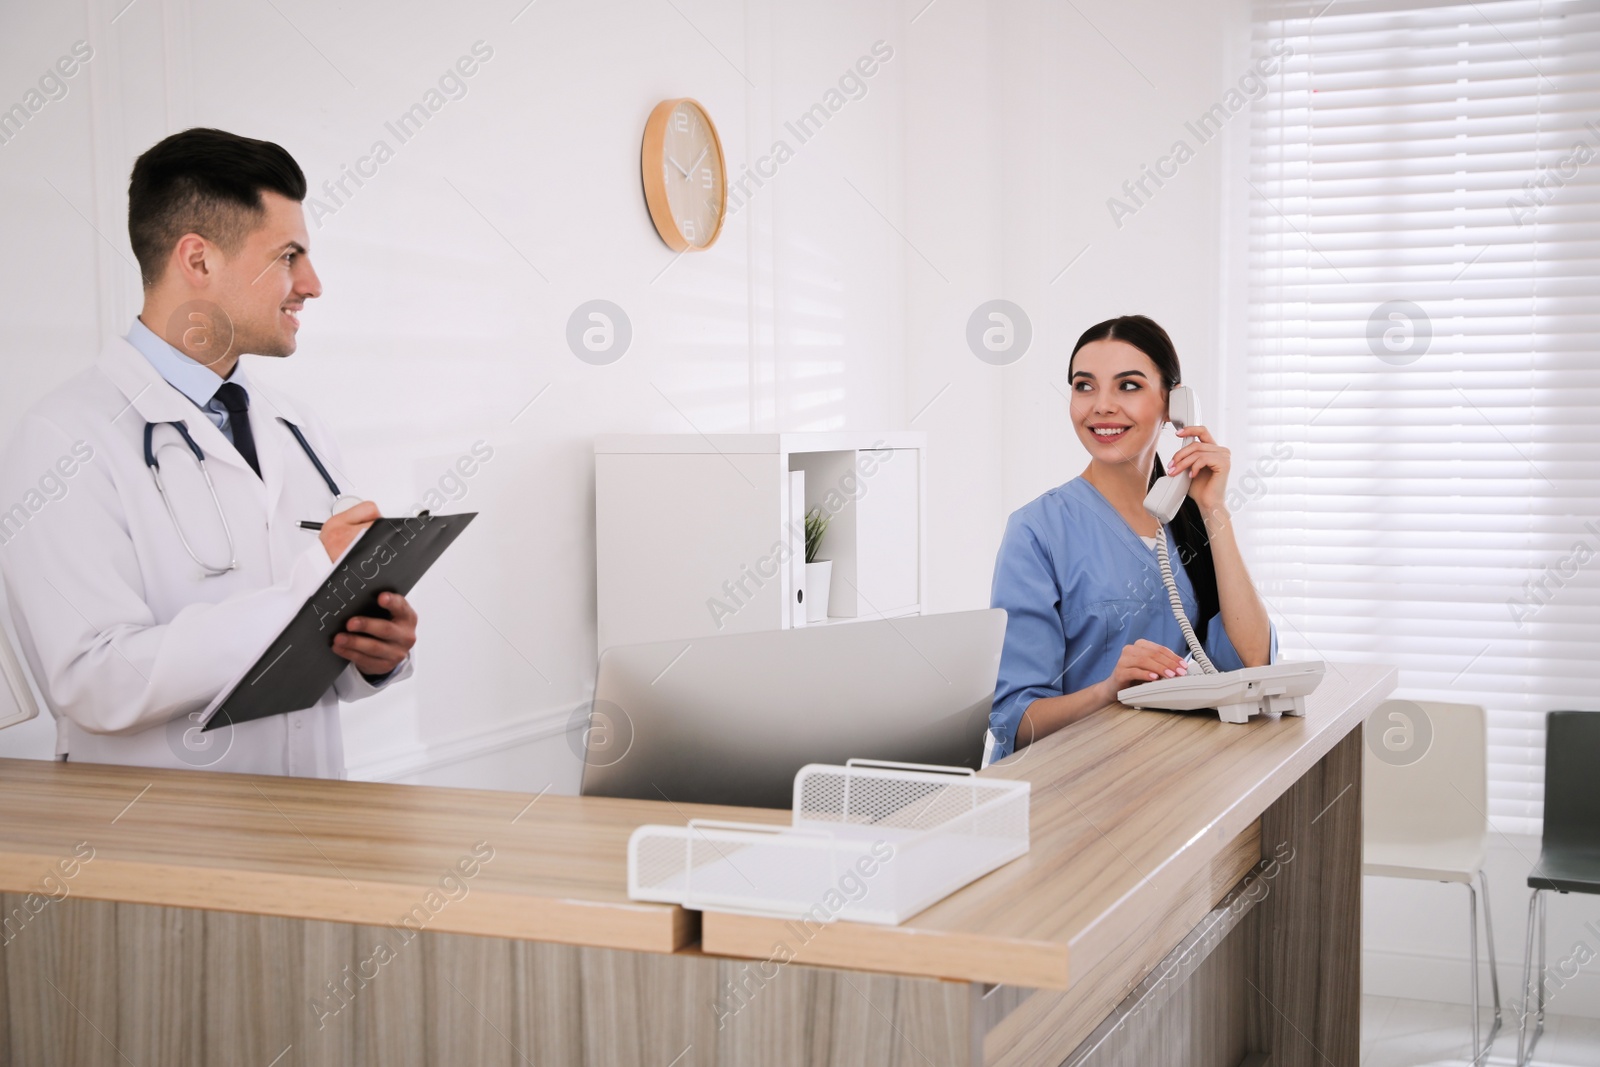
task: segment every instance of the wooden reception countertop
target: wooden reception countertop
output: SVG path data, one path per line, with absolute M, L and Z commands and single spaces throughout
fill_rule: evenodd
M 684 824 L 691 816 L 785 823 L 784 811 L 0 759 L 0 890 L 111 900 L 393 927 L 409 915 L 426 930 L 657 952 L 690 951 L 767 960 L 783 942 L 806 964 L 1062 990 L 1136 941 L 1174 943 L 1264 855 L 1258 822 L 1264 810 L 1374 710 L 1397 682 L 1393 667 L 1331 665 L 1305 716 L 1225 726 L 1212 717 L 1106 709 L 982 773 L 1031 781 L 1032 852 L 895 928 L 841 922 L 804 939 L 782 920 L 687 912 L 676 906 L 630 902 L 626 892 L 626 841 L 644 823 Z
M 1260 841 L 1259 818 L 1272 803 L 1373 712 L 1397 684 L 1395 668 L 1331 663 L 1303 718 L 1255 719 L 1244 725 L 1221 724 L 1214 715 L 1134 711 L 1119 704 L 1091 715 L 981 773 L 1031 782 L 1030 852 L 896 927 L 841 922 L 817 932 L 780 920 L 712 913 L 703 915 L 702 944 L 707 953 L 769 960 L 780 943 L 806 964 L 978 981 L 1034 988 L 1064 989 L 1143 939 L 1164 944 L 1153 956 L 1159 958 L 1279 843 Z
M 625 843 L 639 824 L 709 817 L 785 822 L 788 812 L 633 801 L 0 758 L 0 891 L 44 894 L 47 873 L 76 897 L 386 926 L 399 925 L 408 914 L 421 929 L 668 953 L 692 944 L 697 935 L 697 915 L 674 906 L 629 901 Z M 82 841 L 94 856 L 64 880 L 59 865 Z

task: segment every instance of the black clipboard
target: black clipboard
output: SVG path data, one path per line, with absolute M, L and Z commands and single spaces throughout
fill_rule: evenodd
M 332 641 L 354 616 L 388 617 L 377 601 L 383 591 L 407 595 L 478 513 L 436 516 L 425 514 L 410 518 L 379 518 L 369 526 L 261 656 L 204 712 L 202 731 L 313 707 L 351 663 L 333 652 Z

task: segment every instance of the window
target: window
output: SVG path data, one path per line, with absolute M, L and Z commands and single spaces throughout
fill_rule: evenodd
M 1314 0 L 1311 5 L 1257 4 L 1254 50 L 1291 49 L 1250 118 L 1248 429 L 1234 458 L 1238 473 L 1257 456 L 1274 457 L 1242 505 L 1252 566 L 1291 657 L 1395 663 L 1401 668 L 1399 697 L 1481 703 L 1489 710 L 1490 818 L 1500 832 L 1538 833 L 1546 710 L 1600 707 L 1600 112 L 1600 2 Z

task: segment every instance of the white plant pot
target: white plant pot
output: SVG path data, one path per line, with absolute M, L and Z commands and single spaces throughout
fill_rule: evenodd
M 826 560 L 805 564 L 806 615 L 808 623 L 824 622 L 828 616 L 829 594 L 830 590 L 832 561 Z

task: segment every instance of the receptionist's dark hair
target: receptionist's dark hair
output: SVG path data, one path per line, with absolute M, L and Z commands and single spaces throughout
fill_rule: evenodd
M 1213 560 L 1205 527 L 1198 506 L 1192 498 L 1186 498 L 1171 524 L 1177 542 L 1178 556 L 1190 579 L 1199 603 L 1198 618 L 1190 620 L 1198 636 L 1204 641 L 1208 620 L 1218 612 L 1220 604 Z M 1181 369 L 1175 347 L 1166 331 L 1150 318 L 1140 315 L 1129 315 L 1107 320 L 1090 327 L 1078 339 L 1072 353 L 1073 358 L 1087 344 L 1102 340 L 1118 340 L 1137 348 L 1151 359 L 1161 375 L 1163 386 L 1168 390 L 1181 383 Z M 1165 474 L 1161 458 L 1156 455 L 1149 484 Z M 1070 380 L 1072 362 L 1069 357 L 1068 375 Z

